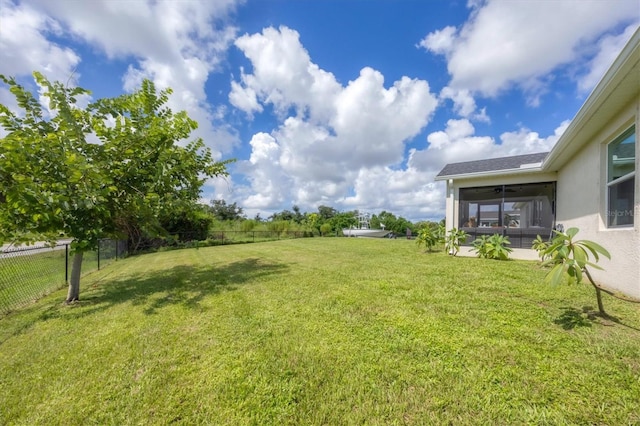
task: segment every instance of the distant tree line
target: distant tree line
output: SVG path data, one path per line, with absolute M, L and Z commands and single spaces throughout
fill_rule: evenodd
M 358 210 L 342 211 L 330 206 L 320 205 L 316 211 L 304 212 L 295 204 L 291 208 L 276 212 L 266 218 L 261 217 L 259 213 L 254 218 L 249 218 L 244 214 L 244 209 L 235 202 L 229 203 L 222 199 L 214 199 L 208 204 L 194 205 L 191 211 L 185 211 L 166 219 L 164 227 L 168 233 L 176 236 L 176 241 L 203 240 L 207 238 L 207 233 L 222 231 L 259 231 L 284 232 L 289 231 L 304 232 L 306 236 L 341 236 L 343 229 L 357 226 Z M 438 227 L 438 222 L 423 221 L 414 223 L 405 218 L 384 210 L 379 213 L 371 215 L 370 224 L 371 229 L 386 229 L 397 235 L 406 235 L 407 228 L 413 235 L 426 226 Z

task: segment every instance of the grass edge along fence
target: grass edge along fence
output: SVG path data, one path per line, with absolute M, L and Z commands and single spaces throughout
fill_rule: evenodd
M 297 231 L 289 230 L 279 231 L 275 230 L 257 231 L 253 231 L 218 230 L 210 233 L 208 241 L 212 243 L 211 245 L 217 245 L 259 242 L 271 241 L 283 239 L 291 239 L 311 237 L 315 236 L 313 232 L 309 231 Z
M 67 285 L 71 271 L 70 247 L 68 241 L 58 243 L 53 247 L 48 247 L 41 244 L 33 246 L 3 247 L 0 253 L 0 315 L 4 315 L 14 310 Z M 127 241 L 106 239 L 100 241 L 98 250 L 84 253 L 82 268 L 82 276 L 100 269 L 121 257 L 125 256 L 127 252 Z

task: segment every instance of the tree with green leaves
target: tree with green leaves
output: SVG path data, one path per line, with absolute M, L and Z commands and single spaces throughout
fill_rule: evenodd
M 598 308 L 601 315 L 606 316 L 601 293 L 604 290 L 596 284 L 586 266 L 598 269 L 602 269 L 597 263 L 601 255 L 609 259 L 611 258 L 609 252 L 602 246 L 592 241 L 586 240 L 575 240 L 575 236 L 579 232 L 578 228 L 573 227 L 566 230 L 566 232 L 554 231 L 555 236 L 549 244 L 545 245 L 539 245 L 539 250 L 543 258 L 547 258 L 542 264 L 553 266 L 545 278 L 546 282 L 556 285 L 563 281 L 564 277 L 568 277 L 569 282 L 581 283 L 585 275 L 595 290 Z M 593 256 L 596 263 L 590 262 L 590 256 Z
M 186 203 L 181 206 L 176 206 L 170 211 L 164 211 L 160 214 L 159 218 L 161 229 L 166 232 L 167 238 L 164 243 L 170 242 L 173 243 L 193 241 L 202 241 L 207 239 L 209 234 L 209 230 L 214 219 L 208 211 L 207 206 L 193 203 Z
M 312 230 L 318 230 L 319 232 L 320 224 L 320 217 L 318 213 L 305 213 L 304 215 L 303 224 L 308 228 Z
M 304 216 L 301 211 L 300 207 L 296 205 L 293 205 L 292 209 L 294 213 L 294 219 L 293 219 L 297 224 L 301 224 L 303 222 Z
M 323 221 L 329 220 L 330 219 L 337 214 L 338 214 L 338 212 L 335 208 L 327 206 L 321 205 L 318 208 L 318 213 L 320 217 Z
M 597 263 L 601 255 L 611 260 L 610 254 L 604 247 L 590 240 L 575 240 L 575 237 L 580 230 L 574 227 L 566 230 L 565 232 L 554 230 L 555 236 L 551 241 L 540 244 L 542 238 L 537 238 L 533 244 L 533 248 L 537 250 L 543 260 L 542 266 L 552 266 L 545 278 L 545 282 L 556 285 L 566 280 L 570 283 L 581 283 L 585 275 L 595 291 L 599 313 L 602 317 L 611 318 L 606 312 L 603 305 L 602 296 L 603 292 L 623 301 L 640 304 L 640 300 L 616 292 L 602 287 L 596 283 L 587 267 L 603 270 Z M 596 262 L 591 262 L 591 255 Z
M 396 230 L 397 217 L 393 213 L 382 210 L 380 214 L 372 218 L 372 229 L 383 229 L 383 225 L 386 230 L 393 232 L 400 233 L 404 230 Z
M 90 91 L 77 87 L 68 87 L 59 82 L 49 82 L 42 74 L 35 72 L 34 79 L 49 103 L 46 111 L 36 97 L 13 78 L 0 76 L 16 99 L 21 112 L 15 112 L 0 104 L 0 124 L 6 133 L 0 140 L 0 186 L 3 192 L 4 202 L 0 211 L 0 242 L 28 243 L 41 240 L 53 243 L 62 235 L 72 238 L 71 249 L 73 254 L 72 269 L 66 301 L 70 303 L 79 299 L 82 258 L 85 252 L 96 249 L 101 238 L 159 232 L 161 212 L 198 200 L 204 179 L 225 174 L 228 161 L 216 162 L 200 138 L 183 145 L 176 143 L 188 138 L 197 125 L 185 112 L 173 113 L 166 105 L 171 89 L 157 92 L 153 83 L 146 79 L 139 90 L 119 97 L 99 100 L 85 107 L 80 106 L 77 98 L 89 95 Z
M 332 227 L 330 223 L 326 222 L 320 226 L 320 230 L 321 236 L 325 236 L 331 233 L 332 229 Z
M 342 234 L 342 230 L 354 227 L 358 224 L 357 216 L 357 212 L 337 212 L 327 221 L 324 223 L 328 223 L 333 231 Z
M 280 212 L 273 213 L 269 218 L 272 222 L 283 221 L 295 222 L 295 213 L 292 212 L 286 209 Z
M 225 200 L 221 199 L 213 199 L 209 208 L 209 210 L 217 220 L 224 221 L 235 221 L 243 219 L 243 208 L 239 206 L 235 202 L 231 204 L 227 204 Z

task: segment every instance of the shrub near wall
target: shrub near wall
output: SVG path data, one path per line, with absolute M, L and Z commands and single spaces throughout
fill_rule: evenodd
M 508 237 L 499 234 L 495 234 L 489 237 L 483 236 L 475 240 L 473 243 L 473 247 L 472 251 L 475 251 L 480 258 L 499 260 L 507 260 L 509 255 L 513 250 L 507 246 L 511 244 Z

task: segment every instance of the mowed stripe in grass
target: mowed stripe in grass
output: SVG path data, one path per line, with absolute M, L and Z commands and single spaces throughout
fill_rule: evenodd
M 173 422 L 185 424 L 488 424 L 631 424 L 640 422 L 640 314 L 636 306 L 606 298 L 606 306 L 622 323 L 592 321 L 581 311 L 595 303 L 589 287 L 548 287 L 541 282 L 545 274 L 533 262 L 498 262 L 421 252 L 412 241 L 333 238 L 314 238 L 245 245 L 171 251 L 125 259 L 84 279 L 81 304 L 62 307 L 63 293 L 57 293 L 28 308 L 0 319 L 0 423 L 33 424 L 160 424 Z

